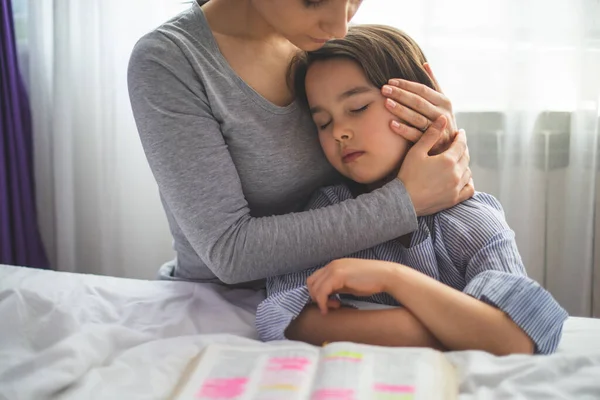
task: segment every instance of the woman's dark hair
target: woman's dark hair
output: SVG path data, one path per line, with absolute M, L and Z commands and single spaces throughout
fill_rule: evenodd
M 410 37 L 402 31 L 388 26 L 378 25 L 359 25 L 350 27 L 346 38 L 329 41 L 318 50 L 300 53 L 294 57 L 289 70 L 289 85 L 297 97 L 306 104 L 305 80 L 308 69 L 314 62 L 337 58 L 345 58 L 356 62 L 363 70 L 368 80 L 376 87 L 380 88 L 393 78 L 399 78 L 424 84 L 435 90 L 438 89 L 425 70 L 423 64 L 427 62 L 426 58 L 418 44 Z

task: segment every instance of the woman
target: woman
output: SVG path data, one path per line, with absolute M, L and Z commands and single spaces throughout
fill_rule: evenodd
M 443 134 L 440 146 L 445 147 L 454 138 L 448 150 L 437 156 L 428 156 L 429 149 L 419 145 L 409 153 L 398 177 L 378 190 L 346 202 L 317 210 L 300 212 L 316 189 L 336 182 L 340 177 L 324 157 L 316 135 L 306 135 L 315 128 L 308 112 L 299 107 L 287 83 L 287 66 L 298 50 L 316 50 L 329 39 L 345 36 L 348 23 L 361 3 L 355 0 L 211 0 L 202 4 L 194 3 L 190 9 L 142 38 L 136 45 L 131 57 L 128 78 L 131 102 L 143 146 L 159 188 L 174 240 L 177 260 L 162 267 L 160 275 L 168 279 L 180 279 L 238 284 L 301 270 L 312 265 L 368 248 L 417 229 L 416 216 L 430 214 L 455 205 L 473 194 L 464 131 L 455 136 L 454 122 Z M 436 135 L 436 130 L 426 130 L 441 114 L 453 121 L 450 102 L 442 95 L 421 85 L 399 81 L 396 86 L 385 85 L 382 91 L 389 97 L 390 123 L 395 132 L 414 142 L 421 134 Z

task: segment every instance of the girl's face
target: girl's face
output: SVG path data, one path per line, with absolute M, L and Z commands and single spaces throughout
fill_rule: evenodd
M 309 51 L 318 49 L 328 40 L 335 38 L 343 38 L 347 32 L 347 25 L 356 12 L 362 0 L 253 0 L 254 7 L 265 21 L 276 31 L 301 50 Z
M 368 81 L 361 67 L 353 61 L 341 58 L 315 62 L 308 68 L 305 84 L 307 98 L 313 119 L 318 128 L 320 143 L 328 160 L 339 172 L 358 183 L 367 184 L 381 183 L 392 174 L 396 173 L 410 146 L 409 142 L 393 132 L 389 125 L 393 118 L 384 105 L 385 99 L 379 90 Z

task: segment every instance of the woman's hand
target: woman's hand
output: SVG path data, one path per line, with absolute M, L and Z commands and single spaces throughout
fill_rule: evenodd
M 372 260 L 346 258 L 342 259 L 334 260 L 323 268 L 313 273 L 307 280 L 307 284 L 311 298 L 316 303 L 323 314 L 326 314 L 329 308 L 338 308 L 338 303 L 329 299 L 330 295 L 338 293 L 351 294 L 357 296 L 369 296 L 378 293 L 384 292 L 394 271 L 394 264 L 388 262 Z
M 416 143 L 433 122 L 443 114 L 448 122 L 439 141 L 432 148 L 432 154 L 438 154 L 447 149 L 457 133 L 457 127 L 450 100 L 441 92 L 436 91 L 425 85 L 415 82 L 398 79 L 391 79 L 382 89 L 383 96 L 387 96 L 386 107 L 397 119 L 390 122 L 392 130 L 412 143 Z M 424 68 L 436 86 L 440 87 L 428 63 L 424 63 Z
M 388 97 L 386 105 L 392 114 L 402 122 L 395 120 L 390 123 L 394 131 L 409 141 L 416 143 L 406 156 L 398 176 L 405 186 L 418 216 L 429 215 L 451 207 L 471 197 L 474 193 L 474 187 L 469 166 L 469 154 L 464 131 L 457 132 L 456 123 L 452 110 L 451 102 L 444 94 L 419 83 L 395 79 L 391 79 L 388 85 L 384 85 L 381 92 Z M 439 85 L 428 63 L 423 66 L 438 89 Z
M 410 149 L 405 158 L 398 174 L 398 178 L 402 181 L 409 195 L 418 216 L 429 215 L 451 207 L 471 197 L 474 193 L 474 187 L 469 166 L 469 155 L 464 130 L 459 132 L 448 150 L 438 155 L 429 155 L 431 149 L 443 134 L 446 123 L 446 116 L 440 116 L 430 127 L 420 140 Z

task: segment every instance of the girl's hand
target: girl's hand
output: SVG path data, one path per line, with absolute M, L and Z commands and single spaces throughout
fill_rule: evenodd
M 458 131 L 450 100 L 441 92 L 436 91 L 423 84 L 399 79 L 391 79 L 382 89 L 383 96 L 387 96 L 386 107 L 397 118 L 390 122 L 392 130 L 412 143 L 416 143 L 433 122 L 443 114 L 448 122 L 439 140 L 432 148 L 432 154 L 438 154 L 447 149 Z M 428 63 L 424 63 L 424 68 L 436 86 L 440 87 Z
M 382 261 L 346 258 L 333 261 L 324 267 L 315 272 L 307 279 L 307 283 L 310 295 L 312 299 L 318 306 L 322 313 L 326 314 L 329 308 L 338 308 L 338 303 L 329 299 L 330 295 L 338 293 L 351 294 L 357 296 L 368 296 L 385 291 L 393 277 L 394 264 Z
M 445 116 L 440 116 L 431 126 L 423 136 L 408 152 L 398 174 L 398 178 L 402 181 L 409 195 L 418 216 L 429 215 L 451 207 L 471 197 L 475 193 L 469 165 L 469 155 L 464 131 L 459 132 L 449 149 L 438 155 L 429 155 L 432 148 L 442 135 L 446 124 Z

